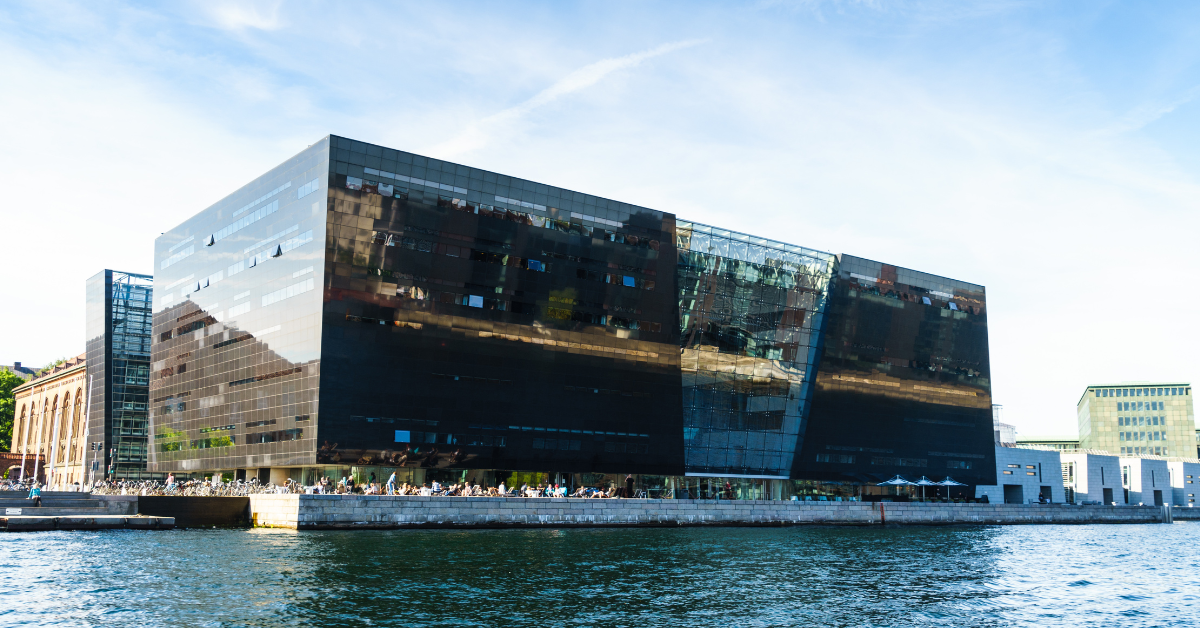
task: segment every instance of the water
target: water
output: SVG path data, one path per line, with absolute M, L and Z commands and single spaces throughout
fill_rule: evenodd
M 747 528 L 292 532 L 266 529 L 15 533 L 0 535 L 0 626 L 330 626 L 334 625 L 453 626 L 959 626 L 1199 626 L 1200 617 L 1200 522 L 1168 525 L 1041 526 L 914 528 Z

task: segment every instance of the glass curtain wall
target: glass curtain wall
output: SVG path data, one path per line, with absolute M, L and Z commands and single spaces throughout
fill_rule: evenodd
M 146 477 L 148 404 L 151 332 L 152 276 L 106 270 L 89 279 L 87 286 L 87 355 L 91 397 L 90 401 L 86 476 L 90 482 L 106 477 L 136 479 Z
M 804 417 L 828 287 L 835 260 L 831 254 L 691 222 L 678 221 L 677 226 L 677 278 L 679 294 L 686 467 L 688 474 L 741 475 L 786 478 L 804 431 Z

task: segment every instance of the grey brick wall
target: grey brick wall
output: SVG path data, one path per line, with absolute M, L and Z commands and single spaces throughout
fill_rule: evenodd
M 1163 511 L 1156 507 L 1039 505 L 894 503 L 881 504 L 856 502 L 722 501 L 633 499 L 627 500 L 596 500 L 553 498 L 522 499 L 402 496 L 284 495 L 259 495 L 250 498 L 254 526 L 306 529 L 444 527 L 460 528 L 481 527 L 658 526 L 725 525 L 783 526 L 788 525 L 864 525 L 894 524 L 907 525 L 1066 523 L 1160 523 Z M 1200 519 L 1200 510 L 1175 508 L 1175 519 Z

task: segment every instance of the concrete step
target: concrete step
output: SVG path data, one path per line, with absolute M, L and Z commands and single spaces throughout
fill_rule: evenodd
M 92 499 L 77 499 L 49 498 L 43 497 L 42 502 L 42 506 L 51 506 L 68 508 L 73 507 L 99 507 L 103 504 L 98 500 Z M 14 499 L 0 498 L 0 508 L 15 507 L 23 507 L 32 506 L 32 500 L 26 499 Z
M 52 517 L 56 516 L 85 515 L 89 516 L 109 514 L 108 509 L 102 506 L 84 507 L 65 507 L 44 506 L 40 507 L 23 507 L 15 508 L 11 507 L 0 510 L 0 516 L 48 516 Z
M 50 530 L 89 530 L 112 529 L 139 529 L 152 530 L 170 529 L 174 527 L 174 519 L 169 517 L 127 516 L 104 515 L 100 516 L 80 515 L 78 516 L 16 516 L 0 517 L 0 529 L 10 532 Z
M 58 498 L 88 499 L 92 497 L 90 492 L 56 491 L 42 490 L 40 495 L 45 499 L 49 497 Z M 14 498 L 20 499 L 28 497 L 28 490 L 23 491 L 0 491 L 0 499 L 5 499 Z

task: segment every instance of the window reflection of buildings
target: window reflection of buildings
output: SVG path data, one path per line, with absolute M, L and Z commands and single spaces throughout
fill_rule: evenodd
M 802 428 L 806 376 L 812 369 L 812 346 L 824 306 L 824 295 L 833 261 L 831 255 L 702 225 L 680 222 L 678 226 L 678 270 L 684 399 L 686 465 L 689 472 L 787 476 Z

